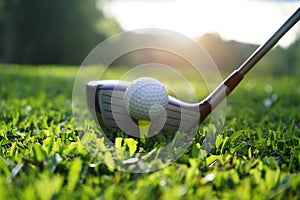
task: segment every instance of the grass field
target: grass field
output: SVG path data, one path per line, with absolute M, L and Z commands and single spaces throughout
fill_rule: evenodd
M 158 171 L 140 174 L 126 173 L 111 169 L 105 165 L 106 159 L 98 163 L 82 143 L 79 131 L 74 125 L 74 120 L 72 116 L 72 93 L 73 83 L 77 68 L 73 67 L 53 66 L 35 67 L 31 66 L 12 66 L 0 65 L 0 199 L 26 199 L 30 200 L 39 199 L 45 200 L 52 199 L 300 199 L 300 81 L 299 77 L 285 77 L 277 78 L 250 74 L 236 89 L 227 100 L 227 112 L 226 119 L 222 132 L 219 136 L 212 151 L 206 154 L 201 149 L 201 141 L 196 138 L 190 148 L 173 164 Z M 199 135 L 207 130 L 207 123 L 200 126 Z M 132 150 L 131 145 L 125 144 Z

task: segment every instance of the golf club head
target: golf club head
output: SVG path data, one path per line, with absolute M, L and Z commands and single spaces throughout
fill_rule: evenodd
M 124 100 L 124 96 L 126 89 L 130 82 L 114 80 L 100 80 L 98 81 L 91 81 L 87 84 L 86 89 L 87 101 L 89 109 L 95 120 L 103 131 L 114 131 L 112 130 L 122 131 L 129 135 L 136 137 L 139 137 L 139 127 L 136 121 L 131 118 L 125 106 Z M 192 104 L 186 103 L 169 96 L 169 100 L 164 113 L 157 119 L 152 120 L 147 138 L 159 133 L 165 133 L 178 131 L 188 133 L 195 129 L 196 131 L 200 121 L 200 112 L 201 104 Z

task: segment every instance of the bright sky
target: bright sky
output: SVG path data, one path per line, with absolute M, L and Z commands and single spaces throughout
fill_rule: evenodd
M 295 1 L 289 0 L 214 0 L 115 0 L 105 6 L 105 10 L 108 15 L 115 17 L 124 30 L 132 30 L 142 28 L 163 28 L 178 32 L 192 38 L 198 37 L 205 33 L 212 32 L 219 33 L 225 39 L 233 39 L 239 41 L 258 44 L 264 43 L 300 5 L 299 0 Z M 299 23 L 281 40 L 280 45 L 285 46 L 289 44 L 295 39 L 297 34 L 299 35 L 300 27 Z

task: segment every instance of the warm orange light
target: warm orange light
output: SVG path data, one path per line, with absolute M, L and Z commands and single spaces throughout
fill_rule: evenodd
M 162 1 L 140 0 L 121 0 L 113 2 L 106 7 L 106 11 L 114 16 L 125 30 L 129 30 L 141 28 L 147 28 L 152 27 L 169 29 L 183 34 L 195 38 L 209 32 L 219 33 L 224 39 L 233 39 L 239 41 L 251 43 L 260 44 L 266 40 L 286 19 L 298 6 L 299 2 L 286 2 L 278 3 L 270 1 L 240 0 L 167 0 Z M 300 26 L 298 25 L 281 40 L 280 44 L 284 46 L 290 44 L 296 37 L 297 28 L 299 31 Z

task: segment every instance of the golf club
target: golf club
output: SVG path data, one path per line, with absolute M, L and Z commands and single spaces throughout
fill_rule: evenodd
M 294 13 L 271 37 L 267 42 L 262 45 L 236 70 L 224 81 L 206 98 L 199 103 L 192 104 L 183 102 L 169 95 L 169 101 L 166 107 L 165 115 L 155 121 L 151 126 L 149 130 L 149 137 L 158 132 L 180 131 L 184 132 L 188 132 L 199 125 L 218 105 L 221 102 L 226 98 L 241 81 L 243 78 L 268 51 L 273 48 L 276 43 L 300 20 L 300 7 Z M 87 83 L 86 89 L 87 101 L 90 112 L 103 130 L 112 130 L 123 131 L 133 136 L 138 136 L 138 126 L 129 115 L 124 104 L 124 94 L 130 82 L 114 80 L 98 80 Z

